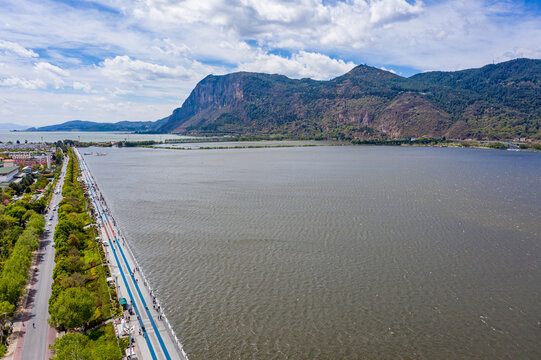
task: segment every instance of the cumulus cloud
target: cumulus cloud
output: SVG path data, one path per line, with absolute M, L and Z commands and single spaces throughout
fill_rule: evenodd
M 341 75 L 350 70 L 356 65 L 352 62 L 345 62 L 342 60 L 333 59 L 328 56 L 318 53 L 314 53 L 302 51 L 287 58 L 272 54 L 267 54 L 261 53 L 257 55 L 250 61 L 239 65 L 238 70 L 258 72 L 274 73 L 283 74 L 295 78 L 308 78 L 324 80 Z
M 201 1 L 197 0 L 177 1 L 163 1 L 147 0 L 136 3 L 132 14 L 149 30 L 156 26 L 161 29 L 178 29 L 180 23 L 192 27 L 212 27 L 216 35 L 228 31 L 228 36 L 257 38 L 261 43 L 273 44 L 290 42 L 312 46 L 323 44 L 345 45 L 359 48 L 370 39 L 370 31 L 392 23 L 404 21 L 422 14 L 424 7 L 420 0 L 412 4 L 405 0 L 359 0 L 341 1 L 331 4 L 316 0 L 300 0 L 296 1 L 280 0 L 241 0 L 237 1 L 219 0 Z
M 52 83 L 56 89 L 63 87 L 65 83 L 63 78 L 67 77 L 71 74 L 67 71 L 59 67 L 54 65 L 47 62 L 40 62 L 34 65 L 35 70 L 38 74 Z
M 3 40 L 0 40 L 0 50 L 8 51 L 17 55 L 21 57 L 30 58 L 38 57 L 39 55 L 36 53 L 31 49 L 27 49 L 17 43 Z
M 370 22 L 373 24 L 377 24 L 388 23 L 393 21 L 406 20 L 423 12 L 423 5 L 419 0 L 413 4 L 411 4 L 403 0 L 378 0 L 370 3 Z
M 137 84 L 138 82 L 143 81 L 172 78 L 188 79 L 190 75 L 188 71 L 182 66 L 170 67 L 156 64 L 139 60 L 134 60 L 126 55 L 121 56 L 117 56 L 113 58 L 105 59 L 101 65 L 101 70 L 104 75 L 123 83 Z

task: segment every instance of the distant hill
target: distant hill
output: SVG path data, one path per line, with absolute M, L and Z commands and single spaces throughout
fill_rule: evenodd
M 27 129 L 27 131 L 142 131 L 149 132 L 162 125 L 166 121 L 153 121 L 139 122 L 123 121 L 115 123 L 101 123 L 88 121 L 74 120 L 55 125 Z
M 22 130 L 27 128 L 27 126 L 11 123 L 0 123 L 0 130 Z
M 508 62 L 455 72 L 428 72 L 405 78 L 386 71 L 363 65 L 357 66 L 348 73 L 329 81 L 317 81 L 309 79 L 294 80 L 281 75 L 241 72 L 219 76 L 209 75 L 199 82 L 180 108 L 151 128 L 158 131 L 191 134 L 281 134 L 289 136 L 351 139 L 356 138 L 392 138 L 414 137 L 485 138 L 498 139 L 518 137 L 541 139 L 541 60 L 517 59 Z

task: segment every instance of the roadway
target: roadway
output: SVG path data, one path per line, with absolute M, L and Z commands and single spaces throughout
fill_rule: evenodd
M 129 319 L 129 323 L 134 329 L 131 336 L 135 339 L 135 350 L 138 359 L 175 359 L 188 360 L 182 346 L 176 337 L 159 303 L 152 291 L 125 239 L 120 235 L 115 222 L 82 157 L 76 149 L 83 178 L 88 188 L 94 209 L 97 215 L 101 237 L 112 274 L 115 278 L 118 296 L 125 297 L 132 306 L 135 314 L 130 316 L 126 311 L 124 316 Z
M 52 289 L 55 250 L 53 246 L 54 241 L 53 236 L 55 227 L 58 222 L 57 209 L 59 203 L 62 199 L 61 191 L 66 171 L 68 159 L 65 158 L 58 181 L 51 198 L 50 203 L 45 214 L 46 229 L 41 239 L 36 259 L 32 268 L 26 304 L 20 319 L 14 326 L 19 336 L 16 342 L 16 347 L 12 356 L 13 360 L 26 359 L 44 360 L 53 356 L 48 346 L 53 343 L 56 337 L 56 330 L 48 325 L 47 321 L 49 317 L 48 304 Z M 54 194 L 58 188 L 58 194 Z

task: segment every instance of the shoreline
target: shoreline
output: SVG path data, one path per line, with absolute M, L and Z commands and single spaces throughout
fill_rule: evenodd
M 111 268 L 111 275 L 115 277 L 115 285 L 119 294 L 128 299 L 136 313 L 135 321 L 131 322 L 131 316 L 127 315 L 122 316 L 129 324 L 138 322 L 143 335 L 136 336 L 135 329 L 132 325 L 133 332 L 128 336 L 134 337 L 142 353 L 146 353 L 140 358 L 145 359 L 149 356 L 154 359 L 158 358 L 175 359 L 189 359 L 183 347 L 175 333 L 149 282 L 145 276 L 130 247 L 128 242 L 118 228 L 111 212 L 97 184 L 92 176 L 82 155 L 75 149 L 77 157 L 81 165 L 82 175 L 90 193 L 91 202 L 97 216 L 96 217 L 101 223 L 99 227 L 104 251 Z M 153 311 L 149 310 L 148 304 L 153 303 Z M 139 344 L 147 344 L 147 350 Z M 110 241 L 108 246 L 105 242 L 106 237 Z M 144 286 L 139 286 L 139 277 Z M 120 251 L 121 257 L 116 254 L 116 250 Z M 118 278 L 120 274 L 123 281 Z

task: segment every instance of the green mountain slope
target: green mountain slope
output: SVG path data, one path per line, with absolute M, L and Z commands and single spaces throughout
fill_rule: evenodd
M 473 137 L 499 139 L 517 137 L 541 138 L 541 60 L 519 59 L 508 62 L 455 72 L 429 72 L 406 78 L 362 64 L 346 74 L 329 81 L 317 81 L 309 79 L 294 80 L 281 75 L 241 72 L 219 76 L 209 75 L 198 84 L 183 104 L 154 128 L 159 131 L 194 134 L 282 134 L 286 135 L 344 139 L 359 138 L 442 137 L 462 138 Z

